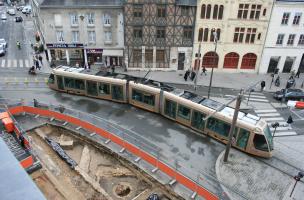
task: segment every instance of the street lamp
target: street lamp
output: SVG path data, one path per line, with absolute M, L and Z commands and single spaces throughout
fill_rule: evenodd
M 196 92 L 197 88 L 197 82 L 199 70 L 200 65 L 200 61 L 201 53 L 200 54 L 201 46 L 201 41 L 199 44 L 197 56 L 196 57 L 194 66 L 196 75 L 194 81 L 194 89 Z
M 270 125 L 274 128 L 273 136 L 274 138 L 275 134 L 277 127 L 279 127 L 279 124 L 280 123 L 276 122 Z
M 298 172 L 298 175 L 294 176 L 295 181 L 296 181 L 291 192 L 290 197 L 292 196 L 292 192 L 293 193 L 296 186 L 297 182 L 301 180 L 302 177 L 303 179 L 304 173 L 304 172 Z
M 247 105 L 248 105 L 251 94 L 251 93 L 255 91 L 254 89 L 250 89 L 247 101 Z
M 213 33 L 215 47 L 214 52 L 216 56 L 217 42 L 217 34 L 215 29 L 213 27 L 212 31 L 212 35 Z M 212 82 L 213 76 L 213 72 L 214 68 L 212 65 L 211 74 L 210 81 L 208 91 L 208 100 L 210 97 L 210 93 Z M 214 66 L 216 62 L 216 58 L 214 58 Z

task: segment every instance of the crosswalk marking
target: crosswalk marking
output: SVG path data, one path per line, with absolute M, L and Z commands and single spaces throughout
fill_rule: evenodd
M 263 93 L 259 92 L 251 92 L 251 94 L 256 95 L 263 95 Z
M 263 114 L 258 113 L 257 115 L 260 117 L 271 117 L 280 116 L 280 114 L 278 113 L 261 113 Z
M 7 67 L 10 68 L 11 66 L 11 60 L 7 60 Z
M 16 68 L 17 66 L 17 60 L 13 60 L 13 67 Z
M 2 60 L 1 65 L 2 68 L 5 67 L 5 60 Z
M 256 113 L 265 113 L 274 112 L 278 112 L 274 109 L 266 109 L 268 110 L 264 109 L 266 110 L 255 110 Z
M 284 131 L 293 129 L 289 126 L 285 127 L 278 127 L 277 126 L 276 131 Z M 270 128 L 271 131 L 274 131 L 274 128 Z
M 288 131 L 290 132 L 275 132 L 275 136 L 286 136 L 297 135 L 297 133 L 293 131 Z
M 268 122 L 269 121 L 284 121 L 284 118 L 282 117 L 271 117 L 273 118 L 262 117 L 264 120 Z
M 250 95 L 250 100 L 253 96 L 253 98 L 261 98 L 266 99 L 266 97 L 265 96 L 255 95 Z M 249 97 L 249 95 L 247 94 L 244 95 L 245 97 Z
M 22 68 L 23 68 L 23 60 L 19 60 L 19 67 Z
M 270 101 L 266 99 L 252 98 L 250 96 L 249 101 L 265 102 L 269 102 Z M 245 99 L 248 100 L 248 98 Z
M 25 67 L 28 68 L 30 67 L 29 62 L 29 60 L 25 60 Z

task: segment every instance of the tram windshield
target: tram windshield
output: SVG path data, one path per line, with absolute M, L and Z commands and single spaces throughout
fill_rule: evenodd
M 54 84 L 55 81 L 54 74 L 50 74 L 48 81 L 49 84 Z
M 273 150 L 273 137 L 271 132 L 269 126 L 266 126 L 264 130 L 264 134 L 266 138 L 266 139 L 268 142 L 270 150 Z

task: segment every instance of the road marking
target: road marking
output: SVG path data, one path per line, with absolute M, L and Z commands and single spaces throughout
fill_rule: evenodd
M 252 98 L 250 97 L 249 101 L 263 102 L 268 102 L 270 101 L 266 99 L 262 99 Z M 248 98 L 245 99 L 248 100 Z
M 293 128 L 289 126 L 286 127 L 278 127 L 277 126 L 276 131 L 283 131 L 290 130 Z M 270 128 L 271 131 L 274 131 L 274 128 Z
M 297 135 L 297 133 L 292 131 L 288 132 L 277 132 L 276 131 L 275 136 L 286 136 Z
M 17 66 L 17 60 L 15 58 L 13 61 L 13 67 L 16 68 Z
M 280 114 L 278 113 L 261 113 L 263 114 L 258 113 L 257 115 L 260 117 L 270 117 L 274 116 L 272 117 L 276 116 L 280 116 Z
M 11 60 L 7 60 L 7 68 L 8 68 L 12 67 L 10 66 L 11 64 Z
M 19 60 L 19 67 L 22 68 L 23 68 L 23 60 Z
M 25 60 L 25 67 L 27 68 L 31 67 L 29 65 L 29 60 Z
M 272 117 L 274 118 L 261 117 L 262 118 L 266 121 L 284 121 L 284 118 L 282 117 Z
M 256 95 L 265 95 L 263 93 L 259 92 L 251 92 L 251 94 Z
M 278 120 L 280 127 L 284 127 L 291 126 L 285 121 L 283 121 L 279 122 Z M 266 123 L 269 125 L 267 126 L 271 126 L 273 123 L 272 121 L 271 123 Z
M 252 97 L 257 98 L 267 99 L 266 98 L 265 96 L 254 95 L 250 95 L 250 98 Z M 247 95 L 243 95 L 246 97 L 249 97 L 249 95 L 245 94 Z
M 266 113 L 273 112 L 277 112 L 277 110 L 273 109 L 267 109 L 263 110 L 255 110 L 256 113 Z
M 2 60 L 1 67 L 4 68 L 5 66 L 5 60 Z

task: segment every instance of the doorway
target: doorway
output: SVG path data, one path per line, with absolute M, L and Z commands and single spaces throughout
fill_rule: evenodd
M 185 53 L 178 53 L 178 70 L 184 70 L 185 55 Z
M 286 59 L 284 64 L 283 71 L 281 72 L 286 73 L 290 73 L 295 59 L 295 57 L 286 57 Z
M 277 68 L 280 58 L 281 57 L 271 57 L 270 59 L 268 68 L 267 73 L 274 73 Z
M 304 73 L 304 54 L 302 54 L 302 56 L 298 70 L 302 73 Z

